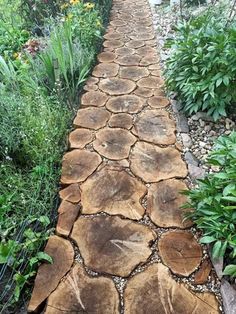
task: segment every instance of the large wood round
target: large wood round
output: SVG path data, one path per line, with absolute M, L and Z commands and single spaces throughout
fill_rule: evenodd
M 112 280 L 108 278 L 102 277 L 94 278 L 89 276 L 80 264 L 75 264 L 75 265 L 56 289 L 50 296 L 47 303 L 45 314 L 84 313 L 90 313 L 119 314 L 119 295 Z
M 115 97 L 110 98 L 106 105 L 107 109 L 115 113 L 121 113 L 119 112 L 130 113 L 137 113 L 141 111 L 145 103 L 145 100 L 135 95 L 125 95 L 121 96 Z
M 116 54 L 112 52 L 104 52 L 100 53 L 97 57 L 99 62 L 113 62 L 115 60 L 116 56 Z
M 73 123 L 75 127 L 77 127 L 91 129 L 97 130 L 105 126 L 110 117 L 110 114 L 106 109 L 102 108 L 94 108 L 88 107 L 90 108 L 79 109 L 76 117 Z
M 99 84 L 99 88 L 104 92 L 109 94 L 110 95 L 119 95 L 128 94 L 132 92 L 135 88 L 136 86 L 134 82 L 130 80 L 124 79 L 113 78 L 109 79 L 105 79 L 101 80 Z
M 134 147 L 131 154 L 130 159 L 131 164 L 130 167 L 133 173 L 144 180 L 146 182 L 158 182 L 162 180 L 177 177 L 186 177 L 187 173 L 186 165 L 182 159 L 180 152 L 175 149 L 171 147 L 165 148 L 161 148 L 155 145 L 150 144 L 145 142 L 137 142 Z
M 95 140 L 93 145 L 95 150 L 100 154 L 109 159 L 115 160 L 119 160 L 127 158 L 129 155 L 130 149 L 132 145 L 137 141 L 136 137 L 132 135 L 129 131 L 119 128 L 107 128 L 101 130 L 97 132 L 96 136 L 96 140 Z
M 64 184 L 69 184 L 81 182 L 87 179 L 87 177 L 93 173 L 102 161 L 101 157 L 96 153 L 84 150 L 73 150 L 73 151 L 66 153 L 63 158 L 62 164 L 62 168 L 61 183 Z
M 156 144 L 163 145 L 167 145 L 174 144 L 176 140 L 175 134 L 176 130 L 174 121 L 169 118 L 169 114 L 167 112 L 159 110 L 148 110 L 141 113 L 138 118 L 134 125 L 133 132 L 136 135 L 142 140 Z
M 202 293 L 196 293 L 189 290 L 183 283 L 181 284 L 177 283 L 171 276 L 167 267 L 166 267 L 160 263 L 155 263 L 146 268 L 143 272 L 137 274 L 129 280 L 126 286 L 124 294 L 125 314 L 190 314 L 194 313 L 199 314 L 203 313 L 208 314 L 219 314 L 218 303 L 214 295 L 214 294 L 206 292 Z
M 119 69 L 119 65 L 112 63 L 101 63 L 96 66 L 95 67 L 92 73 L 95 77 L 104 78 L 115 77 L 118 73 Z
M 85 147 L 86 145 L 92 141 L 93 137 L 92 131 L 87 129 L 82 129 L 76 129 L 69 134 L 69 142 L 70 148 L 77 148 L 81 149 Z
M 134 80 L 135 81 L 139 80 L 144 77 L 147 77 L 149 75 L 149 71 L 145 68 L 140 67 L 136 66 L 129 66 L 127 67 L 121 67 L 120 70 L 120 77 L 126 79 Z
M 110 169 L 106 167 L 100 171 L 91 176 L 85 183 L 81 185 L 82 197 L 81 201 L 82 205 L 82 213 L 87 214 L 94 214 L 100 212 L 106 212 L 111 215 L 120 215 L 132 219 L 141 219 L 145 211 L 140 202 L 146 193 L 146 187 L 139 181 L 135 178 L 131 177 L 126 171 L 119 169 Z
M 145 226 L 129 220 L 122 219 L 117 216 L 98 216 L 93 218 L 87 217 L 81 217 L 75 222 L 71 237 L 77 244 L 85 263 L 85 265 L 91 269 L 100 273 L 107 273 L 113 275 L 125 277 L 129 275 L 136 266 L 146 261 L 152 252 L 149 246 L 150 242 L 155 240 L 155 235 L 152 230 Z
M 90 91 L 82 95 L 81 102 L 82 106 L 87 106 L 85 107 L 92 106 L 99 107 L 104 106 L 108 99 L 108 96 L 104 93 L 97 91 Z
M 161 239 L 159 240 L 158 245 L 159 253 L 161 257 L 164 264 L 170 268 L 172 272 L 180 276 L 188 276 L 195 271 L 196 268 L 200 265 L 202 257 L 202 250 L 200 245 L 194 237 L 192 233 L 185 231 L 170 231 L 162 235 Z
M 140 87 L 149 88 L 154 89 L 159 87 L 163 85 L 164 82 L 163 81 L 161 78 L 154 76 L 148 76 L 150 77 L 143 78 L 138 81 L 137 84 Z
M 191 209 L 184 209 L 180 207 L 186 203 L 187 203 L 187 196 L 181 194 L 182 191 L 187 190 L 187 186 L 183 181 L 175 179 L 170 179 L 168 180 L 164 180 L 155 184 L 151 185 L 148 190 L 147 205 L 147 210 L 149 214 L 151 219 L 154 223 L 160 227 L 168 228 L 171 227 L 177 227 L 182 229 L 192 226 L 193 222 L 185 218 L 185 214 L 191 211 Z

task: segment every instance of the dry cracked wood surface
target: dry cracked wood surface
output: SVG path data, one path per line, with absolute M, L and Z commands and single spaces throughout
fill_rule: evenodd
M 198 283 L 205 283 L 211 270 L 210 262 L 202 259 L 203 255 L 202 249 L 191 231 L 192 221 L 183 220 L 186 209 L 181 209 L 181 205 L 186 202 L 186 197 L 178 192 L 187 188 L 185 181 L 187 169 L 176 141 L 175 123 L 167 111 L 169 103 L 164 93 L 152 22 L 151 12 L 147 1 L 139 0 L 113 0 L 110 23 L 104 36 L 103 51 L 98 56 L 98 62 L 85 86 L 80 108 L 74 121 L 74 129 L 69 136 L 70 150 L 63 156 L 60 197 L 62 201 L 58 211 L 57 233 L 49 238 L 45 251 L 53 258 L 54 264 L 42 264 L 38 271 L 28 311 L 51 314 L 74 313 L 85 313 L 110 314 L 114 313 L 137 314 L 214 314 L 219 313 L 218 301 L 211 292 L 196 293 L 188 285 L 178 281 L 175 277 L 186 278 L 195 272 Z

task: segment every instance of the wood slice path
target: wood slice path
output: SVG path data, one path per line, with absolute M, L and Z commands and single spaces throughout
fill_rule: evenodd
M 176 141 L 176 132 L 175 123 L 168 112 L 169 102 L 164 93 L 152 22 L 151 13 L 148 2 L 141 0 L 114 0 L 110 23 L 104 36 L 103 51 L 98 56 L 98 62 L 85 86 L 80 108 L 74 120 L 74 129 L 69 136 L 69 151 L 63 156 L 60 197 L 62 201 L 58 211 L 56 234 L 50 237 L 45 250 L 53 259 L 54 264 L 44 264 L 39 268 L 30 302 L 28 308 L 29 312 L 42 312 L 48 314 L 76 313 L 107 314 L 119 313 L 132 314 L 214 314 L 219 313 L 218 303 L 214 295 L 208 292 L 196 293 L 181 281 L 176 280 L 176 276 L 180 278 L 196 277 L 196 283 L 202 284 L 207 281 L 211 268 L 209 262 L 203 259 L 202 249 L 190 229 L 192 222 L 187 220 L 183 221 L 186 210 L 180 208 L 187 198 L 179 192 L 187 188 L 185 181 L 187 169 Z

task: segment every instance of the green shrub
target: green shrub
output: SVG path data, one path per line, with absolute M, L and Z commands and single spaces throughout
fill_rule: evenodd
M 61 138 L 64 134 L 64 130 L 66 129 L 69 115 L 65 107 L 64 107 L 57 101 L 51 97 L 47 97 L 39 92 L 33 96 L 28 95 L 24 97 L 17 95 L 0 94 L 0 117 L 1 121 L 0 128 L 0 159 L 8 158 L 12 159 L 15 164 L 19 163 L 23 167 L 33 167 L 46 158 L 51 156 L 58 155 L 58 147 L 59 141 L 55 142 L 55 137 Z
M 0 117 L 1 121 L 0 128 L 0 218 L 0 255 L 1 279 L 7 270 L 11 272 L 10 283 L 0 289 L 0 308 L 9 305 L 9 294 L 11 294 L 10 302 L 18 301 L 21 290 L 27 288 L 40 260 L 49 258 L 41 253 L 42 246 L 50 233 L 49 218 L 55 205 L 55 196 L 57 192 L 57 184 L 59 177 L 59 167 L 62 152 L 65 146 L 64 142 L 65 134 L 71 114 L 66 107 L 53 98 L 40 93 L 33 95 L 23 96 L 6 93 L 1 93 L 0 98 Z
M 90 52 L 87 48 L 82 48 L 79 39 L 73 34 L 72 21 L 67 21 L 62 24 L 56 25 L 47 41 L 47 46 L 43 51 L 38 54 L 37 58 L 31 58 L 31 64 L 33 68 L 33 72 L 40 85 L 48 88 L 51 93 L 55 91 L 62 101 L 66 100 L 70 105 L 75 102 L 81 85 L 87 76 L 94 58 L 94 51 Z
M 182 100 L 184 105 L 184 110 L 190 114 L 199 111 L 205 111 L 216 120 L 221 116 L 225 116 L 227 111 L 232 103 L 236 102 L 236 91 L 235 87 L 236 81 L 236 25 L 232 23 L 227 25 L 224 16 L 220 17 L 214 14 L 208 12 L 179 25 L 177 29 L 177 37 L 174 42 L 172 53 L 167 63 L 167 68 L 166 72 L 167 80 L 167 86 L 169 89 L 177 92 Z
M 219 137 L 212 153 L 210 154 L 209 163 L 215 166 L 219 166 L 221 170 L 217 173 L 209 174 L 206 179 L 200 180 L 198 188 L 188 191 L 187 194 L 190 198 L 190 203 L 185 206 L 190 207 L 196 209 L 189 215 L 203 232 L 202 243 L 211 243 L 213 246 L 213 257 L 216 258 L 224 256 L 225 266 L 230 266 L 225 269 L 225 274 L 236 276 L 236 132 L 232 132 L 230 136 Z
M 26 30 L 12 27 L 11 25 L 7 24 L 2 21 L 0 21 L 0 55 L 4 56 L 5 59 L 17 59 L 18 57 L 18 53 L 21 49 L 24 44 L 26 43 L 30 36 L 30 33 Z
M 58 15 L 53 19 L 49 13 L 46 17 L 49 24 L 39 27 L 43 29 L 47 27 L 49 31 L 42 39 L 42 50 L 33 56 L 21 50 L 20 28 L 16 35 L 15 41 L 19 43 L 16 48 L 6 42 L 3 35 L 0 39 L 9 49 L 9 53 L 0 56 L 0 213 L 0 311 L 15 313 L 19 310 L 14 307 L 28 298 L 27 292 L 31 289 L 32 279 L 37 269 L 37 265 L 43 260 L 51 261 L 50 257 L 42 252 L 45 242 L 53 229 L 57 213 L 58 201 L 57 197 L 61 157 L 65 147 L 65 134 L 74 115 L 77 104 L 77 98 L 81 87 L 95 59 L 96 52 L 101 42 L 102 25 L 106 17 L 107 8 L 103 10 L 96 0 L 96 5 L 79 3 L 75 0 L 66 6 L 66 15 Z M 11 57 L 15 49 L 22 53 L 16 59 Z M 17 5 L 21 3 L 33 3 L 36 1 L 23 1 L 17 0 Z M 76 4 L 80 5 L 82 10 L 77 12 Z M 98 0 L 105 3 L 111 3 L 110 0 Z M 45 2 L 37 1 L 44 8 Z M 39 16 L 40 23 L 46 20 Z M 0 0 L 0 4 L 5 0 Z

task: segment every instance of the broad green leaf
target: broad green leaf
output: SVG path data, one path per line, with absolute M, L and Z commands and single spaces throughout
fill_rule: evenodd
M 49 262 L 51 264 L 53 264 L 53 260 L 52 257 L 47 254 L 48 253 L 43 252 L 39 252 L 37 253 L 37 257 L 39 260 L 43 260 Z
M 223 273 L 224 275 L 228 275 L 234 277 L 236 277 L 236 265 L 230 264 L 231 265 L 227 265 L 224 270 Z
M 217 240 L 212 236 L 205 236 L 200 239 L 200 243 L 206 244 L 211 243 Z

